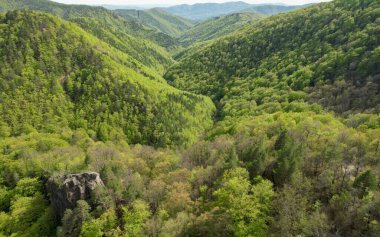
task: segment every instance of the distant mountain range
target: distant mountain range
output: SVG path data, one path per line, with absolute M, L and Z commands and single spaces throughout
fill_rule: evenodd
M 165 4 L 146 4 L 128 5 L 120 5 L 106 4 L 102 4 L 101 6 L 110 10 L 128 9 L 131 10 L 143 10 L 155 8 L 163 8 L 172 6 L 173 5 Z
M 146 10 L 155 8 L 159 8 L 173 14 L 195 21 L 202 21 L 210 19 L 214 17 L 222 16 L 231 14 L 235 13 L 248 12 L 254 12 L 266 15 L 268 16 L 297 9 L 303 8 L 312 4 L 300 5 L 289 5 L 282 3 L 254 4 L 251 4 L 241 1 L 236 2 L 216 3 L 200 3 L 191 5 L 185 4 L 171 6 L 163 4 L 155 5 L 150 4 L 134 5 L 109 5 L 111 4 L 101 5 L 104 7 L 111 10 Z
M 209 19 L 215 17 L 229 14 L 233 13 L 246 12 L 254 12 L 263 14 L 268 16 L 280 13 L 302 8 L 311 5 L 309 4 L 306 5 L 290 6 L 282 4 L 250 4 L 243 2 L 228 2 L 226 3 L 203 3 L 191 5 L 186 4 L 169 7 L 163 9 L 165 10 L 173 14 L 174 14 L 197 21 L 201 21 Z

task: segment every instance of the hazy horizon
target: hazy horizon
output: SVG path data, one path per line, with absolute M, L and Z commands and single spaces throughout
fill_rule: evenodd
M 139 0 L 141 1 L 135 0 L 52 0 L 52 1 L 69 4 L 76 4 L 99 5 L 142 5 L 140 6 L 147 5 L 174 5 L 185 4 L 208 3 L 214 3 L 233 2 L 237 2 L 239 1 L 217 0 L 169 0 L 165 1 L 159 0 Z M 253 4 L 280 4 L 295 5 L 299 5 L 311 3 L 326 2 L 331 0 L 247 0 L 242 2 Z

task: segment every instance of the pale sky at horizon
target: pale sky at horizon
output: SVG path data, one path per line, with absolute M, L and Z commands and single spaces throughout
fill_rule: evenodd
M 152 4 L 159 5 L 173 5 L 184 4 L 207 3 L 217 3 L 224 2 L 239 1 L 237 0 L 163 0 L 107 0 L 52 0 L 54 1 L 69 4 L 78 4 L 99 5 L 103 4 L 118 5 L 154 5 Z M 298 5 L 310 3 L 326 2 L 331 0 L 248 0 L 242 1 L 253 4 L 272 3 L 283 3 L 291 5 Z

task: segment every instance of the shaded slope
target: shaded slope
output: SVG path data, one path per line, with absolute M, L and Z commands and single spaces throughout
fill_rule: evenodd
M 157 8 L 146 10 L 126 10 L 128 9 L 114 10 L 117 14 L 129 20 L 137 20 L 142 22 L 156 29 L 173 37 L 177 37 L 187 30 L 191 28 L 194 24 L 191 20 L 172 14 Z
M 339 113 L 347 114 L 355 112 L 367 112 L 378 113 L 380 101 L 379 96 L 379 69 L 379 38 L 374 36 L 380 34 L 379 19 L 379 4 L 372 1 L 346 1 L 340 0 L 311 7 L 290 13 L 282 14 L 265 19 L 225 38 L 220 39 L 210 46 L 185 58 L 179 63 L 173 66 L 166 76 L 167 80 L 174 86 L 197 93 L 211 96 L 215 102 L 220 103 L 221 116 L 252 114 L 278 111 L 279 109 L 302 110 L 306 105 L 297 103 L 305 101 L 316 102 Z
M 111 139 L 124 139 L 131 143 L 151 144 L 158 146 L 192 143 L 204 129 L 212 124 L 211 115 L 214 106 L 208 99 L 175 89 L 162 82 L 159 76 L 131 57 L 102 42 L 73 24 L 43 13 L 13 11 L 0 16 L 0 48 L 1 52 L 0 91 L 1 96 L 0 105 L 1 120 L 11 128 L 11 134 L 27 133 L 36 129 L 40 131 L 59 132 L 66 128 L 84 128 L 93 137 L 105 141 Z

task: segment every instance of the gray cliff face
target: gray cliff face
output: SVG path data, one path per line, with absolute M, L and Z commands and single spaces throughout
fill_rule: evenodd
M 63 216 L 66 209 L 71 209 L 75 208 L 77 200 L 89 200 L 91 197 L 91 193 L 95 188 L 105 186 L 99 174 L 95 172 L 87 172 L 80 174 L 73 174 L 63 175 L 53 178 L 49 178 L 46 185 L 48 194 L 49 193 L 51 202 L 55 211 L 57 218 L 60 220 Z

